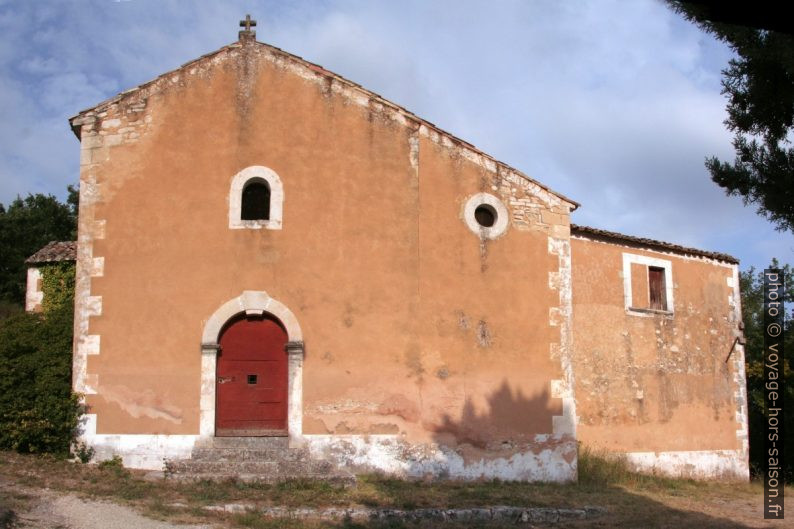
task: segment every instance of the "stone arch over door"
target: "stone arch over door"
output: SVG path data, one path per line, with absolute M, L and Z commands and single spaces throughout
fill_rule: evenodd
M 215 311 L 206 322 L 203 329 L 201 341 L 202 363 L 201 368 L 200 423 L 200 437 L 215 437 L 216 380 L 217 356 L 219 346 L 218 341 L 222 330 L 226 323 L 242 314 L 251 315 L 270 314 L 281 322 L 287 332 L 288 341 L 286 347 L 288 358 L 288 433 L 291 443 L 302 438 L 302 371 L 304 352 L 303 336 L 301 328 L 295 315 L 284 304 L 272 298 L 264 291 L 243 291 L 241 295 L 226 302 Z

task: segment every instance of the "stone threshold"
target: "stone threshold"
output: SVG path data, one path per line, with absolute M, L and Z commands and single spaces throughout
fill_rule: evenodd
M 356 507 L 334 507 L 322 508 L 300 507 L 296 508 L 286 507 L 258 507 L 252 504 L 232 503 L 230 504 L 204 506 L 206 510 L 231 513 L 251 512 L 258 513 L 265 517 L 274 519 L 285 518 L 303 520 L 318 519 L 338 521 L 342 520 L 363 521 L 382 521 L 397 520 L 414 521 L 429 520 L 443 522 L 463 521 L 467 522 L 492 521 L 507 521 L 517 523 L 537 523 L 554 524 L 567 521 L 593 518 L 608 512 L 604 507 L 588 506 L 580 508 L 526 507 L 501 506 L 451 509 L 439 508 L 403 509 Z

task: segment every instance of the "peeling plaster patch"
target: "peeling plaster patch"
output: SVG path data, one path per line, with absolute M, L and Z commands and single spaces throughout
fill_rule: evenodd
M 549 435 L 539 435 L 534 443 L 513 447 L 504 453 L 491 452 L 486 456 L 474 458 L 468 453 L 465 459 L 460 452 L 436 443 L 411 444 L 397 436 L 386 435 L 350 436 L 310 435 L 303 438 L 313 458 L 332 461 L 338 467 L 355 472 L 367 472 L 380 471 L 394 476 L 415 478 L 428 477 L 475 480 L 488 479 L 563 482 L 576 480 L 576 443 L 571 436 L 553 436 L 554 443 L 549 443 Z
M 351 400 L 348 399 L 343 401 L 335 402 L 328 404 L 318 404 L 313 407 L 314 411 L 324 414 L 355 413 L 362 412 L 373 412 L 379 408 L 377 404 Z
M 456 314 L 458 318 L 458 326 L 463 330 L 468 330 L 468 329 L 470 325 L 468 316 L 462 311 L 458 311 Z
M 477 328 L 477 339 L 479 347 L 489 347 L 492 343 L 492 336 L 487 324 L 484 320 L 479 320 Z
M 750 477 L 744 450 L 688 451 L 658 452 L 632 452 L 625 454 L 629 464 L 636 470 L 645 472 L 658 473 L 669 476 L 699 479 L 708 479 L 719 478 L 727 480 L 747 481 Z
M 311 431 L 319 431 L 330 435 L 331 431 L 323 420 L 314 417 L 306 416 L 303 421 L 305 429 Z
M 395 434 L 399 433 L 400 429 L 398 425 L 391 423 L 376 423 L 369 426 L 369 433 L 374 434 Z
M 142 392 L 135 391 L 124 385 L 101 385 L 101 395 L 105 400 L 116 404 L 134 418 L 147 417 L 155 419 L 163 419 L 178 424 L 182 424 L 182 410 L 175 406 L 163 402 L 163 398 L 158 396 L 155 392 L 149 389 Z
M 420 410 L 416 403 L 412 401 L 403 395 L 399 394 L 391 394 L 377 408 L 377 413 L 381 415 L 390 415 L 397 416 L 408 422 L 417 422 L 420 417 Z

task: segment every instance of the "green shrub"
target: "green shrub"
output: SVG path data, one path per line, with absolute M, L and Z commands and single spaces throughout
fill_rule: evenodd
M 125 468 L 123 464 L 123 459 L 118 455 L 113 455 L 111 459 L 104 460 L 98 463 L 98 468 L 102 470 L 110 473 L 120 478 L 129 477 L 130 473 Z
M 72 446 L 73 448 L 72 452 L 79 462 L 85 464 L 89 463 L 94 456 L 95 452 L 94 448 L 90 446 L 83 442 L 78 442 Z
M 58 281 L 64 280 L 68 296 L 54 299 L 43 314 L 17 313 L 0 321 L 0 448 L 16 450 L 22 452 L 50 453 L 66 456 L 73 441 L 81 410 L 79 399 L 71 390 L 73 315 L 72 290 L 73 264 L 70 273 L 68 264 L 55 267 Z M 48 275 L 43 269 L 43 279 Z

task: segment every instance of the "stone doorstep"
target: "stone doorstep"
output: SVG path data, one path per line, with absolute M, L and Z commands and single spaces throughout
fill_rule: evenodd
M 197 461 L 201 460 L 212 461 L 264 461 L 287 460 L 298 460 L 305 455 L 296 451 L 288 451 L 279 449 L 217 448 L 195 448 L 192 452 L 191 460 Z
M 299 508 L 277 507 L 260 507 L 250 504 L 236 503 L 232 504 L 205 506 L 206 510 L 234 513 L 247 512 L 257 512 L 269 518 L 312 519 L 368 521 L 379 520 L 405 520 L 416 521 L 423 520 L 446 521 L 507 521 L 527 523 L 542 523 L 553 524 L 566 521 L 597 517 L 608 512 L 604 507 L 588 506 L 577 508 L 523 507 L 502 506 L 454 509 L 432 508 L 408 509 L 371 508 L 361 507 L 339 508 Z
M 289 462 L 261 461 L 230 462 L 226 461 L 189 461 L 176 461 L 169 464 L 169 470 L 174 474 L 209 474 L 222 475 L 255 474 L 267 476 L 271 475 L 275 476 L 328 475 L 333 474 L 334 467 L 327 462 L 319 461 Z
M 274 461 L 250 461 L 240 462 L 218 461 L 202 461 L 188 460 L 186 461 L 176 461 L 171 463 L 171 470 L 175 473 L 179 473 L 183 472 L 190 473 L 215 474 L 273 474 L 278 473 L 280 464 Z
M 306 448 L 289 448 L 287 437 L 216 437 L 198 444 L 193 450 L 190 459 L 173 460 L 168 462 L 169 476 L 181 480 L 213 480 L 236 479 L 244 481 L 259 481 L 273 483 L 290 479 L 303 478 L 337 481 L 341 483 L 354 483 L 355 479 L 352 474 L 337 469 L 328 461 L 312 459 Z
M 260 449 L 287 450 L 289 445 L 289 439 L 286 437 L 212 437 L 208 439 L 201 439 L 196 443 L 196 448 L 209 449 L 222 449 L 226 448 L 233 449 Z

